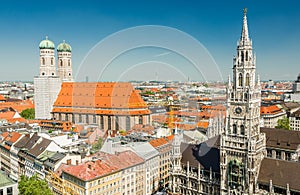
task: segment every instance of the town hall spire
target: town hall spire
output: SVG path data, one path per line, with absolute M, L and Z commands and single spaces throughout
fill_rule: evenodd
M 244 15 L 243 24 L 242 31 L 240 39 L 240 43 L 239 44 L 240 46 L 251 45 L 251 41 L 250 41 L 248 29 L 247 16 L 247 8 L 244 8 Z

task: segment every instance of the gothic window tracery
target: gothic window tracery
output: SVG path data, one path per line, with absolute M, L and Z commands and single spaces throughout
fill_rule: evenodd
M 244 125 L 241 125 L 240 127 L 241 135 L 245 135 L 245 129 Z
M 243 77 L 242 73 L 239 73 L 239 77 L 238 82 L 239 86 L 242 86 L 243 81 Z
M 246 75 L 246 86 L 249 86 L 250 84 L 250 76 L 248 72 Z
M 233 134 L 236 134 L 237 132 L 237 125 L 235 124 L 233 124 Z

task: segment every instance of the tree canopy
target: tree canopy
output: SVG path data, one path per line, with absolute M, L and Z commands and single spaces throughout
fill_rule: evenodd
M 286 117 L 283 118 L 278 120 L 277 122 L 277 126 L 275 126 L 275 128 L 282 129 L 290 130 L 290 123 L 288 118 Z
M 35 117 L 35 112 L 34 108 L 29 108 L 24 110 L 19 114 L 24 118 L 27 119 L 34 119 Z
M 18 185 L 19 193 L 19 194 L 26 195 L 53 195 L 53 194 L 48 186 L 47 182 L 44 180 L 39 179 L 36 175 L 33 176 L 29 178 L 29 177 L 22 175 Z

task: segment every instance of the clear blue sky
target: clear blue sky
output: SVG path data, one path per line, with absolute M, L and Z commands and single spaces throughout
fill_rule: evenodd
M 213 1 L 205 1 L 197 0 L 193 1 L 159 0 L 116 1 L 112 0 L 94 1 L 73 1 L 69 0 L 61 1 L 0 1 L 0 81 L 7 80 L 33 80 L 34 75 L 38 75 L 39 63 L 39 54 L 38 43 L 47 35 L 56 45 L 63 40 L 69 42 L 73 49 L 73 60 L 74 74 L 78 69 L 82 61 L 92 47 L 106 37 L 118 31 L 131 27 L 143 25 L 161 25 L 175 28 L 192 36 L 206 47 L 218 65 L 224 78 L 231 73 L 232 63 L 232 58 L 236 51 L 236 43 L 240 35 L 243 15 L 242 11 L 243 7 L 248 7 L 248 22 L 250 35 L 253 41 L 254 49 L 257 55 L 257 67 L 262 79 L 284 80 L 295 80 L 300 71 L 299 50 L 300 40 L 300 1 L 294 0 L 281 1 L 277 0 L 251 1 L 241 0 Z

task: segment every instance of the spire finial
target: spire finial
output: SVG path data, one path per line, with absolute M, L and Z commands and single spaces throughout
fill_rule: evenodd
M 46 34 L 46 40 L 48 40 L 48 36 Z
M 245 8 L 243 9 L 244 13 L 244 16 L 246 16 L 247 12 L 247 8 Z
M 63 43 L 65 43 L 65 40 L 63 40 Z

